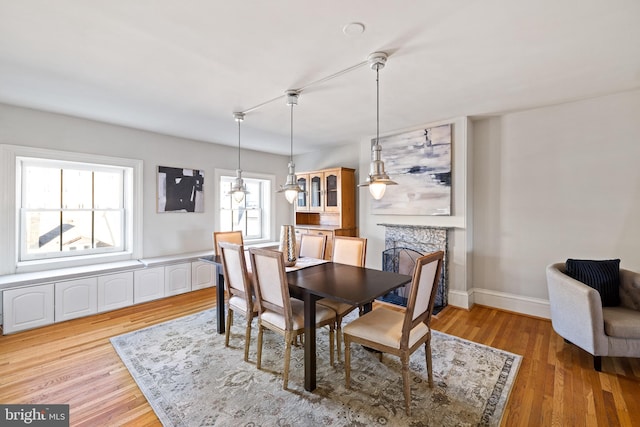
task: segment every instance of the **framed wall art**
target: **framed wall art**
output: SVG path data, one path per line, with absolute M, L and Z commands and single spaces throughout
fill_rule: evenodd
M 380 138 L 380 144 L 382 148 L 382 159 L 387 173 L 398 185 L 388 186 L 384 196 L 381 200 L 371 199 L 371 213 L 376 214 L 413 215 L 451 215 L 451 174 L 452 124 L 447 124 L 425 129 L 420 129 Z
M 159 166 L 157 176 L 157 208 L 158 212 L 204 212 L 204 200 L 203 191 L 204 175 L 203 171 L 195 169 L 188 169 Z

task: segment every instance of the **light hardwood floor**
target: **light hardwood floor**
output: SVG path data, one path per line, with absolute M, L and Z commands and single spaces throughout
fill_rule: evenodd
M 110 337 L 199 311 L 215 306 L 215 289 L 194 292 L 33 330 L 0 337 L 0 403 L 70 403 L 71 424 L 81 426 L 160 425 L 153 411 L 108 341 Z M 603 373 L 593 371 L 591 357 L 583 351 L 563 341 L 552 329 L 549 321 L 519 315 L 485 307 L 477 306 L 469 311 L 448 307 L 433 320 L 434 329 L 519 354 L 524 356 L 503 420 L 505 426 L 529 425 L 533 426 L 640 425 L 640 359 L 603 358 Z

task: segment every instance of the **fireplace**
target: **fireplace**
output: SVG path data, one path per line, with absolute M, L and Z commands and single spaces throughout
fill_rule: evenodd
M 399 272 L 405 274 L 411 274 L 415 259 L 420 256 L 429 253 L 441 250 L 445 253 L 434 308 L 435 314 L 447 305 L 448 285 L 448 227 L 441 227 L 414 225 L 378 224 L 385 227 L 385 248 L 382 261 L 383 270 Z M 406 306 L 406 299 L 409 285 L 383 297 L 383 301 Z

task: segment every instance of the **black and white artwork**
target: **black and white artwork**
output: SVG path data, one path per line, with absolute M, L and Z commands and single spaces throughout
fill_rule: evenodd
M 451 215 L 451 168 L 452 124 L 445 124 L 440 126 L 412 131 L 380 138 L 380 144 L 382 148 L 382 159 L 385 165 L 385 172 L 399 185 L 387 186 L 384 197 L 380 200 L 371 199 L 371 209 L 373 214 L 416 215 Z
M 203 171 L 195 169 L 188 169 L 160 166 L 158 168 L 158 212 L 204 212 L 203 187 L 204 179 L 204 175 Z

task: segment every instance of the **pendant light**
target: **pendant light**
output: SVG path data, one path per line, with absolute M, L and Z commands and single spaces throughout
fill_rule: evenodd
M 381 152 L 382 148 L 379 143 L 379 70 L 384 68 L 388 55 L 383 52 L 375 52 L 369 56 L 368 61 L 371 68 L 376 71 L 376 138 L 371 148 L 372 155 L 369 174 L 366 182 L 358 185 L 360 187 L 368 186 L 371 194 L 375 200 L 380 200 L 384 195 L 387 185 L 397 185 L 397 183 L 391 180 L 384 170 L 384 163 L 381 159 Z
M 244 119 L 244 113 L 238 112 L 234 112 L 234 118 L 238 125 L 238 167 L 236 170 L 236 176 L 235 181 L 228 195 L 232 195 L 233 199 L 238 203 L 242 202 L 248 192 L 242 178 L 242 172 L 240 164 L 240 142 L 241 140 L 240 135 L 240 131 L 241 123 Z
M 286 91 L 287 101 L 287 105 L 291 107 L 291 131 L 290 160 L 288 164 L 288 173 L 285 184 L 281 186 L 280 190 L 277 192 L 284 192 L 286 198 L 289 203 L 293 204 L 300 192 L 304 192 L 300 186 L 297 183 L 295 172 L 295 165 L 293 162 L 293 110 L 298 101 L 299 93 L 300 92 L 293 90 Z

